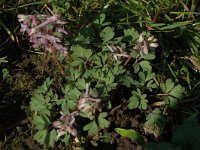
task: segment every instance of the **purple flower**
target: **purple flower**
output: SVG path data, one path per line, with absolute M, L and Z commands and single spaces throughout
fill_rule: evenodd
M 147 40 L 145 39 L 143 33 L 141 33 L 139 37 L 138 42 L 135 46 L 134 49 L 139 51 L 143 54 L 145 54 L 145 55 L 149 53 L 149 49 L 150 47 L 154 48 L 158 47 L 157 40 L 154 36 L 149 37 Z
M 80 98 L 78 101 L 78 110 L 79 110 L 86 114 L 89 119 L 92 120 L 94 119 L 96 111 L 98 108 L 99 104 L 101 100 L 102 99 L 97 99 L 89 97 L 82 97 L 84 98 Z
M 101 101 L 101 99 L 100 99 L 89 97 L 89 85 L 87 82 L 85 92 L 83 97 L 78 100 L 78 102 L 77 109 L 82 112 L 86 114 L 89 119 L 92 120 L 95 118 L 96 110 L 98 109 L 99 105 L 99 104 Z
M 74 126 L 75 120 L 75 116 L 79 115 L 78 114 L 78 113 L 76 110 L 75 112 L 65 115 L 61 112 L 60 111 L 61 115 L 61 116 L 59 120 L 55 121 L 52 123 L 54 128 L 58 129 L 57 130 L 57 139 L 58 139 L 63 135 L 67 133 L 69 133 L 73 136 L 76 136 L 77 135 L 77 131 L 75 127 Z
M 64 25 L 68 22 L 62 21 L 59 15 L 48 16 L 46 15 L 25 15 L 19 14 L 18 16 L 18 20 L 21 24 L 21 28 L 20 31 L 22 32 L 26 32 L 29 36 L 29 40 L 33 45 L 34 48 L 38 48 L 44 49 L 47 51 L 51 52 L 56 49 L 57 50 L 61 51 L 59 52 L 67 53 L 67 49 L 62 43 L 62 34 L 66 34 L 67 36 L 67 32 L 63 29 L 63 25 Z M 62 33 L 61 36 L 56 36 L 55 32 L 57 32 Z

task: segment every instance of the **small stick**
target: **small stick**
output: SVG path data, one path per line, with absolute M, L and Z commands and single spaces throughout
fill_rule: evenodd
M 59 62 L 54 50 L 54 49 L 49 43 L 49 46 L 53 55 L 53 57 L 56 63 L 60 69 L 61 70 L 61 74 L 65 76 L 66 78 L 67 75 L 61 65 L 60 62 Z

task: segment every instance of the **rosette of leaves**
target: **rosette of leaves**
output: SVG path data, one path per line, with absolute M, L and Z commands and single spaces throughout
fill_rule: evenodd
M 163 93 L 164 99 L 166 104 L 170 106 L 171 108 L 175 108 L 177 106 L 178 100 L 182 98 L 182 97 L 185 92 L 185 90 L 181 85 L 177 84 L 179 85 L 175 85 L 173 81 L 172 82 L 172 78 L 171 80 L 170 78 L 166 80 L 165 83 L 161 83 L 160 86 L 161 89 L 164 94 Z
M 138 91 L 132 91 L 132 95 L 129 99 L 129 101 L 128 108 L 130 109 L 134 109 L 138 108 L 144 110 L 148 109 L 147 108 L 147 106 L 148 100 L 146 99 L 147 95 L 148 94 L 142 94 L 141 90 L 139 89 L 136 90 Z

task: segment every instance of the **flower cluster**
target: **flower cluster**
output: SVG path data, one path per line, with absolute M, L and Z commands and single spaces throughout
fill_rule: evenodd
M 112 45 L 107 45 L 107 46 L 112 53 L 116 61 L 118 60 L 118 57 L 124 57 L 128 58 L 129 56 L 121 47 Z
M 139 51 L 143 54 L 148 54 L 149 52 L 149 47 L 155 48 L 158 47 L 157 39 L 152 35 L 153 36 L 151 36 L 146 40 L 144 37 L 143 33 L 141 33 L 139 37 L 138 42 L 134 48 L 135 50 Z
M 95 117 L 96 112 L 99 106 L 99 104 L 101 100 L 102 99 L 99 99 L 93 98 L 89 96 L 89 86 L 90 85 L 86 84 L 86 88 L 85 91 L 84 96 L 79 99 L 78 102 L 78 110 L 83 113 L 87 115 L 87 117 L 91 120 L 93 120 Z
M 82 97 L 84 98 L 80 98 L 78 102 L 78 110 L 79 110 L 85 114 L 86 114 L 89 119 L 92 120 L 95 118 L 96 110 L 98 109 L 100 101 L 101 101 L 101 99 L 97 99 L 89 97 Z
M 78 113 L 76 110 L 75 112 L 65 115 L 61 112 L 60 111 L 61 115 L 61 116 L 59 120 L 53 122 L 53 127 L 57 129 L 57 139 L 63 135 L 67 133 L 69 133 L 74 136 L 78 135 L 77 134 L 77 131 L 75 127 L 73 125 L 75 122 L 75 116 L 79 115 L 78 114 Z
M 34 44 L 32 46 L 35 48 L 41 48 L 51 52 L 55 49 L 65 53 L 67 52 L 67 48 L 62 45 L 62 35 L 65 34 L 67 35 L 67 33 L 63 28 L 63 24 L 64 26 L 67 22 L 61 20 L 60 16 L 58 15 L 49 16 L 45 15 L 25 15 L 19 14 L 18 16 L 18 20 L 21 24 L 21 28 L 20 30 L 21 32 L 25 32 L 27 33 L 29 37 L 29 41 Z

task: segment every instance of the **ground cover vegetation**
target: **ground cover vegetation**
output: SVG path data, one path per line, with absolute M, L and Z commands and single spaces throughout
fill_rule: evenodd
M 200 41 L 200 2 L 196 0 L 123 0 L 119 1 L 113 0 L 44 0 L 40 1 L 32 0 L 12 0 L 6 1 L 2 0 L 0 4 L 0 67 L 1 72 L 0 85 L 0 149 L 42 149 L 55 149 L 86 150 L 91 149 L 126 150 L 200 150 L 200 128 L 199 123 L 200 101 L 200 53 L 199 49 Z

